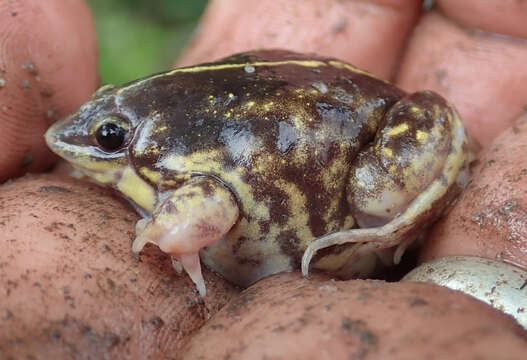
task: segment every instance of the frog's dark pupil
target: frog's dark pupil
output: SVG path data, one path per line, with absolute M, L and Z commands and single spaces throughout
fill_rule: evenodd
M 96 139 L 98 143 L 104 150 L 113 151 L 119 149 L 124 142 L 125 138 L 125 131 L 122 127 L 117 124 L 113 123 L 105 123 L 100 126 L 97 130 L 96 135 Z

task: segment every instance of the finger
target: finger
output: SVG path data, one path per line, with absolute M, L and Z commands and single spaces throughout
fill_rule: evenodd
M 502 34 L 527 39 L 527 7 L 524 2 L 513 0 L 488 0 L 484 1 L 478 0 L 467 0 L 463 1 L 455 0 L 440 0 L 438 3 L 440 10 L 449 18 L 459 23 L 464 24 L 472 28 L 479 29 L 489 32 Z
M 96 88 L 98 81 L 96 73 L 96 46 L 93 23 L 89 9 L 83 1 L 53 0 L 47 1 L 30 0 L 26 1 L 0 1 L 0 182 L 28 171 L 37 171 L 48 167 L 54 160 L 44 143 L 43 134 L 49 125 L 81 104 Z
M 429 89 L 439 92 L 455 105 L 470 133 L 483 145 L 488 145 L 495 136 L 512 124 L 527 102 L 525 87 L 527 80 L 527 42 L 514 36 L 525 34 L 525 15 L 519 21 L 517 13 L 525 14 L 526 9 L 520 3 L 510 1 L 500 2 L 499 8 L 503 10 L 492 14 L 473 1 L 457 2 L 458 6 L 464 6 L 465 15 L 457 15 L 454 19 L 447 17 L 456 10 L 452 2 L 440 2 L 442 12 L 434 11 L 424 16 L 409 42 L 408 49 L 403 59 L 397 79 L 397 83 L 406 90 Z M 470 26 L 480 26 L 486 31 L 503 31 L 500 35 L 477 30 Z M 468 18 L 475 19 L 466 23 L 462 23 Z M 476 14 L 480 14 L 480 20 L 476 20 Z
M 270 0 L 232 0 L 227 2 L 220 0 L 211 0 L 201 22 L 199 32 L 191 45 L 179 61 L 179 65 L 189 65 L 195 63 L 214 60 L 238 52 L 259 48 L 282 48 L 307 53 L 312 52 L 345 60 L 385 78 L 390 77 L 404 45 L 407 37 L 418 17 L 421 1 L 389 0 L 365 1 L 314 0 L 298 2 L 286 2 Z
M 179 276 L 171 269 L 170 258 L 151 246 L 137 259 L 130 250 L 137 218 L 126 204 L 112 196 L 110 192 L 94 185 L 49 175 L 40 175 L 19 179 L 0 188 L 0 243 L 2 247 L 0 256 L 0 358 L 5 359 L 54 359 L 77 358 L 110 359 L 158 359 L 175 356 L 185 340 L 185 335 L 192 333 L 229 300 L 237 291 L 223 280 L 208 271 L 204 272 L 208 293 L 206 298 L 202 300 L 188 276 Z
M 452 211 L 436 225 L 423 247 L 421 257 L 423 261 L 450 255 L 470 255 L 502 260 L 527 269 L 527 156 L 527 114 L 523 114 L 514 125 L 496 138 L 488 148 L 483 151 L 477 165 L 473 170 L 473 180 Z
M 298 273 L 284 273 L 263 279 L 242 293 L 221 310 L 194 335 L 181 351 L 184 359 L 337 359 L 427 359 L 431 358 L 450 359 L 500 358 L 505 351 L 511 359 L 521 359 L 527 350 L 522 329 L 509 317 L 470 296 L 435 285 L 423 283 L 390 283 L 361 280 L 338 281 L 316 278 L 309 280 L 301 279 Z

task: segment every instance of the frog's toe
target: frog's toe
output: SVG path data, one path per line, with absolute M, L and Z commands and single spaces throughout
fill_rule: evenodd
M 142 233 L 150 222 L 151 222 L 151 219 L 149 218 L 143 218 L 139 220 L 138 220 L 136 224 L 136 234 L 138 235 Z
M 143 218 L 138 220 L 136 224 L 136 237 L 133 242 L 132 247 L 132 251 L 137 254 L 141 252 L 144 247 L 148 242 L 152 242 L 151 239 L 151 235 L 144 231 L 148 228 L 148 227 L 152 220 L 149 218 Z
M 182 269 L 184 269 L 194 283 L 201 297 L 206 297 L 206 287 L 204 279 L 202 275 L 201 267 L 200 262 L 199 253 L 194 253 L 192 254 L 186 254 L 177 256 L 177 260 Z
M 183 271 L 184 270 L 182 265 L 180 261 L 174 257 L 172 255 L 171 259 L 172 263 L 172 268 L 179 274 L 181 274 Z
M 414 241 L 414 237 L 409 237 L 397 245 L 397 247 L 393 255 L 393 263 L 395 264 L 399 264 L 406 250 Z
M 132 244 L 132 251 L 136 254 L 140 253 L 144 247 L 148 242 L 152 242 L 149 237 L 142 233 L 137 235 Z

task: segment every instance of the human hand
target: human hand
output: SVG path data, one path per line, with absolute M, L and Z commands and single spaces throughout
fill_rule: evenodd
M 176 275 L 169 265 L 169 260 L 153 248 L 145 251 L 139 259 L 131 253 L 131 240 L 135 235 L 135 226 L 138 216 L 127 204 L 98 186 L 58 175 L 42 174 L 26 176 L 0 186 L 0 339 L 0 359 L 60 359 L 81 358 L 110 359 L 175 357 L 186 335 L 199 327 L 237 292 L 233 286 L 205 271 L 210 296 L 206 303 L 196 294 L 191 280 Z M 48 169 L 57 159 L 45 146 L 43 135 L 51 123 L 73 111 L 91 96 L 99 84 L 96 66 L 96 47 L 94 27 L 90 10 L 83 1 L 47 0 L 0 1 L 0 183 L 29 171 L 34 172 Z
M 193 291 L 191 282 L 172 273 L 167 259 L 151 247 L 139 261 L 128 251 L 137 216 L 108 193 L 93 186 L 55 177 L 41 176 L 17 181 L 0 189 L 3 221 L 0 225 L 8 249 L 0 257 L 0 283 L 6 291 L 5 302 L 0 305 L 0 317 L 5 312 L 2 329 L 9 325 L 10 333 L 1 333 L 0 350 L 16 348 L 16 357 L 43 352 L 66 357 L 74 344 L 74 355 L 139 357 L 168 355 L 177 358 L 188 334 L 196 330 L 237 293 L 214 274 L 205 273 L 209 293 L 203 303 Z M 211 60 L 238 51 L 261 47 L 280 47 L 338 57 L 393 81 L 408 91 L 427 88 L 437 90 L 457 106 L 469 129 L 486 146 L 497 131 L 506 128 L 521 111 L 522 93 L 521 84 L 525 83 L 527 50 L 521 42 L 463 30 L 442 14 L 428 13 L 419 17 L 419 1 L 384 1 L 382 6 L 363 2 L 313 1 L 296 4 L 261 1 L 232 1 L 228 4 L 212 1 L 199 37 L 179 62 L 185 64 Z M 329 300 L 333 293 L 324 277 L 310 282 L 284 274 L 263 281 L 233 301 L 239 308 L 226 307 L 218 317 L 243 316 L 244 323 L 252 317 L 269 318 L 269 328 L 274 328 L 281 315 L 291 309 L 275 307 L 275 318 L 258 308 L 260 295 L 269 302 L 293 301 L 285 297 L 268 300 L 281 292 L 297 301 L 296 286 L 307 292 L 322 289 Z M 92 71 L 85 80 L 73 82 L 78 76 L 68 75 L 65 82 L 55 85 L 61 90 L 77 85 L 82 92 L 67 90 L 64 95 L 54 94 L 65 110 L 58 110 L 57 117 L 71 111 L 89 96 L 96 86 L 95 63 L 90 63 L 88 54 L 95 54 L 94 45 L 77 60 L 66 60 L 60 73 L 72 74 L 83 60 Z M 481 11 L 478 23 L 469 23 L 447 2 L 441 2 L 444 13 L 466 24 L 513 36 L 526 37 L 520 20 L 522 12 L 513 5 L 503 9 L 498 22 Z M 485 327 L 494 313 L 482 310 L 486 315 L 455 336 L 461 337 L 475 328 L 489 331 L 479 339 L 481 344 L 492 343 L 498 350 L 522 349 L 507 321 L 500 319 L 493 329 Z M 301 318 L 300 310 L 332 328 L 346 325 L 340 320 L 357 315 L 345 313 L 376 300 L 360 299 L 337 312 L 337 318 L 322 317 L 324 306 L 312 310 L 297 309 L 293 322 Z M 185 350 L 190 352 L 210 348 L 208 355 L 217 356 L 222 348 L 205 346 L 206 335 L 226 324 L 216 320 L 207 325 Z M 348 327 L 354 334 L 373 334 L 376 339 L 384 339 L 378 323 L 370 321 L 367 313 L 357 322 L 350 322 Z M 429 303 L 444 290 L 416 290 L 400 285 L 401 297 L 410 297 L 416 291 Z M 256 334 L 245 331 L 237 335 L 227 331 L 227 338 L 240 340 L 238 356 L 244 357 L 242 343 L 249 344 Z M 289 336 L 286 332 L 264 330 L 269 342 L 279 349 Z M 400 303 L 400 298 L 387 296 L 375 311 L 381 312 Z M 428 330 L 439 335 L 441 326 L 455 326 L 461 321 L 456 317 L 443 323 L 441 319 Z M 50 156 L 38 151 L 33 171 L 48 165 Z M 336 284 L 338 293 L 354 294 L 355 282 Z M 22 119 L 27 119 L 26 101 L 12 103 Z M 367 346 L 369 357 L 378 356 L 383 347 L 375 342 Z M 47 124 L 44 120 L 38 133 L 27 138 L 38 143 Z M 364 343 L 351 341 L 343 348 L 364 350 Z M 399 310 L 408 319 L 422 319 L 404 307 Z M 313 323 L 301 325 L 319 335 L 324 332 Z M 311 355 L 313 342 L 305 341 L 302 350 Z M 399 330 L 409 337 L 419 324 Z M 524 159 L 514 159 L 517 169 L 526 168 Z M 55 13 L 64 14 L 63 2 L 57 1 Z M 36 63 L 43 81 L 45 64 Z M 33 114 L 41 113 L 45 107 L 31 106 Z M 526 188 L 524 176 L 517 186 L 519 192 Z M 12 346 L 15 338 L 23 339 L 24 346 Z M 90 29 L 77 31 L 84 37 L 94 33 Z M 22 139 L 19 130 L 7 138 Z M 0 62 L 12 58 L 10 54 L 0 56 Z M 30 202 L 43 205 L 34 209 L 26 204 Z M 439 345 L 442 338 L 428 334 Z M 13 72 L 23 75 L 23 71 L 14 65 Z M 67 38 L 58 43 L 68 48 Z M 72 28 L 84 22 L 71 21 Z M 76 34 L 71 28 L 63 33 Z M 215 340 L 222 335 L 212 332 Z M 22 299 L 32 299 L 19 306 Z M 481 347 L 488 356 L 491 350 Z M 483 59 L 473 55 L 485 53 Z M 42 40 L 49 40 L 44 31 Z M 501 70 L 486 72 L 485 68 Z M 6 76 L 6 86 L 12 80 Z M 21 140 L 9 140 L 17 145 Z
M 220 1 L 212 1 L 209 7 L 196 40 L 177 64 L 182 65 L 211 60 L 233 53 L 259 47 L 286 48 L 303 52 L 313 52 L 340 58 L 393 82 L 409 92 L 424 89 L 436 90 L 456 106 L 469 132 L 483 147 L 480 161 L 473 168 L 473 180 L 455 208 L 436 226 L 424 245 L 421 257 L 423 261 L 446 255 L 473 255 L 506 261 L 527 268 L 527 229 L 526 225 L 527 207 L 527 162 L 524 155 L 527 150 L 526 94 L 523 84 L 527 79 L 526 8 L 512 2 L 492 1 L 439 1 L 434 11 L 419 13 L 420 1 L 394 1 L 346 2 L 308 1 L 299 5 L 269 1 L 232 1 L 228 7 Z M 424 348 L 447 357 L 447 349 L 432 344 L 450 342 L 438 334 L 466 340 L 469 336 L 449 332 L 462 322 L 468 324 L 470 320 L 447 324 L 448 320 L 442 319 L 443 324 L 436 327 L 413 312 L 401 309 L 404 319 L 394 323 L 406 324 L 383 334 L 385 321 L 391 321 L 391 314 L 376 322 L 365 308 L 386 301 L 380 309 L 371 308 L 370 312 L 381 312 L 389 306 L 395 318 L 405 301 L 385 298 L 360 301 L 354 299 L 362 295 L 349 293 L 346 311 L 333 309 L 331 315 L 322 309 L 306 311 L 290 309 L 297 303 L 305 309 L 324 305 L 339 294 L 321 294 L 313 289 L 319 285 L 296 283 L 284 275 L 263 280 L 248 292 L 244 307 L 235 312 L 236 318 L 223 310 L 191 340 L 187 354 L 207 358 L 222 355 L 240 358 L 261 355 L 290 357 L 322 353 L 323 348 L 335 357 L 360 353 L 365 358 L 408 358 L 419 345 L 406 343 L 404 339 L 415 339 L 412 333 L 423 339 L 427 337 L 422 326 L 408 324 L 414 321 L 428 324 L 432 330 Z M 393 343 L 394 353 L 387 354 L 384 347 L 356 342 L 341 353 L 343 340 L 338 323 L 344 314 L 369 324 L 371 333 L 380 334 L 385 345 Z M 225 326 L 229 337 L 238 339 L 236 344 L 217 342 L 219 325 Z M 475 348 L 482 350 L 485 346 L 466 347 L 467 355 L 452 354 L 461 358 L 476 356 Z M 494 343 L 494 355 L 483 349 L 482 357 L 500 357 L 500 345 Z M 296 349 L 288 348 L 286 339 L 297 345 Z M 255 331 L 242 331 L 250 323 Z M 398 356 L 395 349 L 403 349 Z M 271 333 L 268 329 L 281 329 Z
M 96 88 L 99 82 L 96 70 L 96 42 L 93 22 L 87 6 L 84 2 L 49 1 L 45 3 L 31 1 L 4 1 L 0 2 L 0 104 L 0 183 L 28 172 L 35 172 L 47 169 L 57 160 L 46 147 L 42 134 L 53 122 L 69 113 L 82 104 Z

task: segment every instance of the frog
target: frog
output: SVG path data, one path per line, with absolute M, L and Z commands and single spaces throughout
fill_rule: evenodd
M 147 244 L 154 244 L 171 257 L 173 269 L 187 273 L 201 296 L 207 295 L 202 270 L 203 265 L 235 284 L 246 287 L 267 276 L 286 271 L 301 270 L 305 276 L 314 269 L 345 278 L 369 276 L 381 266 L 397 264 L 407 248 L 422 237 L 423 232 L 448 209 L 468 182 L 470 155 L 466 131 L 454 107 L 433 91 L 406 92 L 392 84 L 350 64 L 335 58 L 276 49 L 263 49 L 235 54 L 217 61 L 172 69 L 120 85 L 104 85 L 75 112 L 56 122 L 46 132 L 45 139 L 50 149 L 71 164 L 76 171 L 102 185 L 112 187 L 131 203 L 140 215 L 131 249 L 138 255 Z

